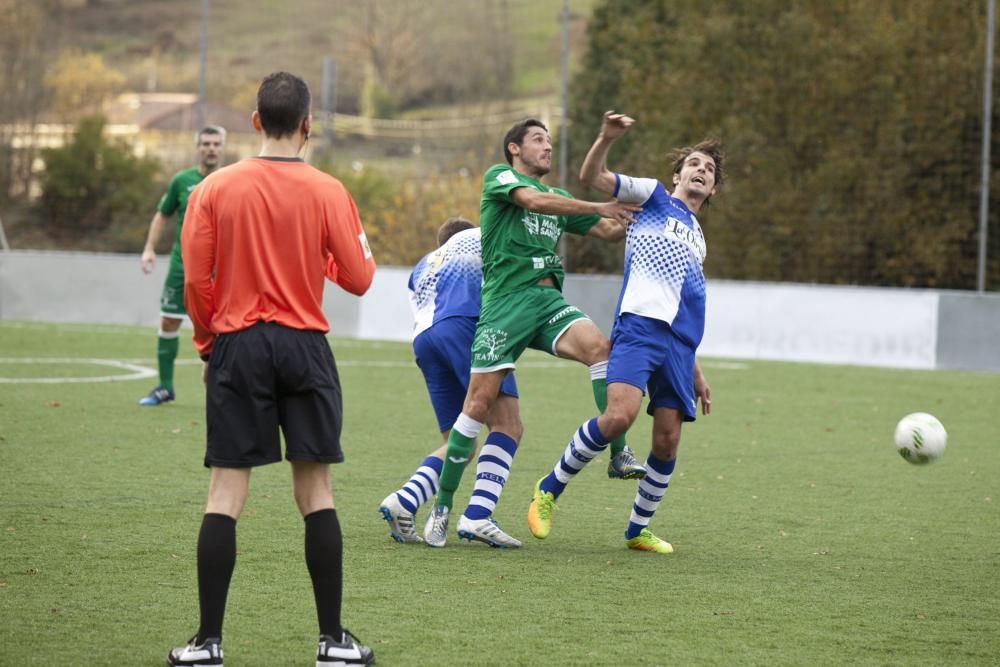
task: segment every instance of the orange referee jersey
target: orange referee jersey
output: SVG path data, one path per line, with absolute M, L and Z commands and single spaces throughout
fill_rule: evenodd
M 185 277 L 185 307 L 194 327 L 194 344 L 200 355 L 209 355 L 216 335 L 241 330 L 263 320 L 302 330 L 329 331 L 329 326 L 321 307 L 326 276 L 351 294 L 362 295 L 370 286 L 376 267 L 354 202 L 341 182 L 296 158 L 249 158 L 208 175 L 192 193 L 180 236 Z

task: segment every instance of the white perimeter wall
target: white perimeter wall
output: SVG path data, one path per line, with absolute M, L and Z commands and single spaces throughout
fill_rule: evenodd
M 934 292 L 845 287 L 726 282 L 709 283 L 709 293 L 706 333 L 702 348 L 708 356 L 808 361 L 907 368 L 935 368 L 939 295 Z
M 700 353 L 713 357 L 798 361 L 924 369 L 943 367 L 1000 371 L 1000 295 L 960 292 L 709 281 L 707 331 Z M 138 255 L 13 251 L 0 254 L 0 319 L 59 322 L 106 323 L 157 326 L 159 316 L 158 299 L 167 267 L 162 257 L 152 275 L 140 272 Z M 378 340 L 408 340 L 411 324 L 406 285 L 410 269 L 380 266 L 370 291 L 362 298 L 354 297 L 329 284 L 323 304 L 334 335 Z M 587 312 L 608 333 L 620 285 L 620 277 L 570 275 L 564 289 L 567 299 Z

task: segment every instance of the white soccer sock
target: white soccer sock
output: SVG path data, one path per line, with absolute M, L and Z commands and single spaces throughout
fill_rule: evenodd
M 484 424 L 470 417 L 463 412 L 458 417 L 453 426 L 453 430 L 457 431 L 462 435 L 468 438 L 476 438 L 483 425 Z
M 603 379 L 606 379 L 608 362 L 605 360 L 591 365 L 588 367 L 592 381 Z

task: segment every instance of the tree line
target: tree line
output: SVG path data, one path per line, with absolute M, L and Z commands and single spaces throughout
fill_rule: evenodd
M 590 18 L 583 61 L 570 85 L 570 170 L 578 168 L 607 108 L 632 114 L 639 123 L 612 151 L 609 164 L 618 171 L 670 181 L 666 156 L 671 148 L 715 135 L 725 141 L 727 183 L 702 217 L 709 244 L 706 271 L 711 278 L 967 289 L 975 288 L 978 242 L 985 2 L 941 3 L 936 0 L 885 0 L 875 3 L 846 0 L 765 0 L 704 3 L 691 0 L 602 0 Z M 42 212 L 51 221 L 69 209 L 80 222 L 52 222 L 54 235 L 110 233 L 110 249 L 123 250 L 142 234 L 164 177 L 150 161 L 129 162 L 126 146 L 100 138 L 100 121 L 83 122 L 62 153 L 45 153 L 54 171 L 43 177 Z M 321 166 L 358 188 L 359 205 L 382 264 L 407 264 L 427 250 L 437 224 L 456 210 L 475 215 L 478 174 L 440 177 L 406 184 L 376 170 L 347 174 L 326 160 Z M 5 60 L 4 81 L 23 83 L 10 87 L 4 120 L 37 114 L 39 92 L 23 81 L 46 78 L 30 55 L 43 51 L 44 31 L 36 5 L 0 0 L 0 9 L 22 28 L 0 40 Z M 987 288 L 1000 289 L 1000 146 L 992 146 Z M 621 268 L 621 248 L 570 239 L 567 264 L 575 271 L 616 272 Z M 100 64 L 71 59 L 48 75 L 72 106 L 74 84 L 103 81 Z M 1 200 L 27 168 L 22 162 L 0 159 Z M 139 220 L 139 231 L 131 234 L 123 225 L 126 219 Z M 106 185 L 120 178 L 127 186 L 121 194 Z M 383 26 L 378 16 L 368 15 L 364 26 Z M 578 196 L 597 196 L 574 186 Z
M 710 247 L 705 269 L 710 276 L 733 279 L 974 289 L 976 278 L 986 2 L 942 3 L 935 0 L 885 0 L 878 2 L 765 0 L 705 3 L 688 0 L 606 0 L 593 13 L 584 65 L 572 86 L 572 165 L 580 163 L 605 109 L 614 108 L 632 114 L 638 121 L 630 136 L 615 148 L 609 163 L 621 172 L 670 179 L 666 156 L 672 146 L 689 145 L 709 135 L 726 142 L 728 183 L 703 218 Z M 992 142 L 988 288 L 1000 289 L 1000 155 Z M 621 266 L 618 255 L 577 243 L 575 264 L 610 271 Z

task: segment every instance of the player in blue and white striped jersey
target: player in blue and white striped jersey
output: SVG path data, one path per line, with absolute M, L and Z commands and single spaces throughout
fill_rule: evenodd
M 552 471 L 537 484 L 527 518 L 533 535 L 543 540 L 549 533 L 555 502 L 571 479 L 615 437 L 627 430 L 638 416 L 644 393 L 649 392 L 648 413 L 653 416 L 652 446 L 646 464 L 647 476 L 639 483 L 625 535 L 628 548 L 670 554 L 673 546 L 649 532 L 648 525 L 661 502 L 676 463 L 683 421 L 695 421 L 698 399 L 706 416 L 711 408 L 710 388 L 694 356 L 704 334 L 706 293 L 702 266 L 706 255 L 706 243 L 697 216 L 723 181 L 723 155 L 720 141 L 712 139 L 677 151 L 673 163 L 672 194 L 656 179 L 625 176 L 608 170 L 607 156 L 612 144 L 635 122 L 628 116 L 608 111 L 604 116 L 601 132 L 585 158 L 580 175 L 583 182 L 624 202 L 642 205 L 641 210 L 627 229 L 624 279 L 611 338 L 612 345 L 607 374 L 608 406 L 601 415 L 581 425 Z
M 452 217 L 439 232 L 439 240 L 444 239 L 439 248 L 424 256 L 415 266 L 409 278 L 410 301 L 415 321 L 412 336 L 413 341 L 433 325 L 451 317 L 469 317 L 478 318 L 480 309 L 480 290 L 482 282 L 482 271 L 480 229 L 464 219 Z M 468 226 L 448 237 L 451 229 Z
M 450 218 L 438 231 L 439 247 L 418 261 L 409 279 L 410 301 L 414 316 L 413 345 L 417 365 L 422 371 L 443 439 L 446 444 L 452 426 L 461 412 L 469 382 L 472 343 L 480 311 L 480 291 L 482 280 L 480 229 L 464 218 Z M 486 542 L 494 546 L 519 547 L 520 543 L 497 543 L 504 539 L 514 539 L 495 529 L 492 514 L 501 488 L 506 481 L 522 432 L 514 373 L 509 373 L 502 383 L 499 397 L 487 421 L 491 430 L 480 453 L 474 490 L 459 526 L 461 536 Z M 390 527 L 390 535 L 399 542 L 423 542 L 414 527 L 414 515 L 420 505 L 436 495 L 446 447 L 442 446 L 427 456 L 403 487 L 386 497 L 379 508 Z

